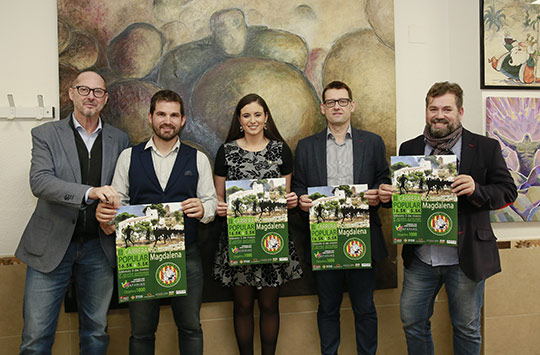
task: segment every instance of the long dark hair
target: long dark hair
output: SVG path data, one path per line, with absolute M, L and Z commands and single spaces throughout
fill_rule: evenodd
M 236 107 L 234 112 L 233 117 L 229 131 L 225 142 L 230 142 L 238 139 L 244 137 L 244 132 L 240 131 L 240 113 L 242 108 L 247 105 L 251 103 L 256 102 L 263 107 L 263 112 L 269 116 L 266 123 L 266 128 L 264 131 L 264 136 L 269 139 L 284 142 L 284 140 L 280 134 L 276 126 L 269 109 L 264 99 L 256 94 L 252 93 L 247 95 L 240 99 Z

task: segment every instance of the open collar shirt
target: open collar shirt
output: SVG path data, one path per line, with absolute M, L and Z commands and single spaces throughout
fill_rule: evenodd
M 203 223 L 208 223 L 214 219 L 217 203 L 217 196 L 214 188 L 212 171 L 210 163 L 206 155 L 197 150 L 197 161 L 198 179 L 196 195 L 200 200 L 204 208 L 204 212 L 203 217 L 199 220 Z M 180 148 L 180 140 L 178 140 L 172 150 L 163 156 L 157 149 L 152 138 L 145 144 L 145 149 L 151 149 L 152 160 L 156 175 L 163 190 L 165 190 Z M 128 148 L 122 152 L 118 159 L 112 183 L 113 186 L 120 196 L 122 205 L 128 205 L 130 200 L 129 193 L 129 170 L 131 159 L 131 154 L 132 148 Z
M 326 140 L 327 168 L 327 183 L 329 186 L 349 184 L 354 184 L 353 161 L 353 146 L 351 125 L 350 124 L 345 136 L 344 142 L 340 144 L 338 143 L 328 127 L 327 129 Z

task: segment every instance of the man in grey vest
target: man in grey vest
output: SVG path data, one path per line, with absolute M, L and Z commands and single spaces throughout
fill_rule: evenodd
M 23 234 L 15 256 L 28 265 L 26 279 L 23 308 L 24 325 L 21 348 L 21 354 L 34 353 L 50 353 L 54 340 L 59 313 L 71 276 L 74 276 L 77 294 L 79 315 L 79 341 L 81 354 L 105 354 L 109 339 L 107 332 L 107 313 L 113 289 L 114 239 L 99 234 L 99 226 L 95 216 L 97 201 L 106 201 L 114 205 L 119 205 L 119 198 L 110 186 L 117 157 L 130 144 L 127 134 L 103 122 L 99 115 L 109 97 L 104 79 L 96 72 L 83 72 L 78 75 L 69 90 L 69 96 L 74 106 L 74 112 L 63 120 L 46 123 L 32 129 L 32 157 L 30 175 L 30 186 L 34 195 L 38 198 L 37 206 Z

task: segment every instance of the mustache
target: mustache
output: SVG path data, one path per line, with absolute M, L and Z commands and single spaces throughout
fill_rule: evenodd
M 431 123 L 449 123 L 449 120 L 444 118 L 435 118 L 431 120 Z
M 170 128 L 174 129 L 177 128 L 175 125 L 168 123 L 164 123 L 160 125 L 159 128 Z

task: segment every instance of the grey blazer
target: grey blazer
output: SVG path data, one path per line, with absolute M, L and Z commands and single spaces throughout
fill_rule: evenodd
M 49 122 L 32 129 L 32 154 L 30 174 L 30 185 L 32 192 L 38 199 L 37 205 L 24 231 L 16 251 L 15 256 L 28 265 L 41 272 L 50 272 L 58 266 L 64 256 L 72 238 L 79 210 L 84 207 L 83 200 L 86 192 L 91 186 L 82 184 L 80 165 L 73 130 L 69 123 L 71 116 L 59 121 Z M 102 161 L 101 185 L 107 185 L 111 183 L 117 159 L 120 153 L 129 146 L 129 137 L 125 132 L 103 122 L 102 131 L 103 156 Z M 100 234 L 101 244 L 112 266 L 115 262 L 114 239 Z

